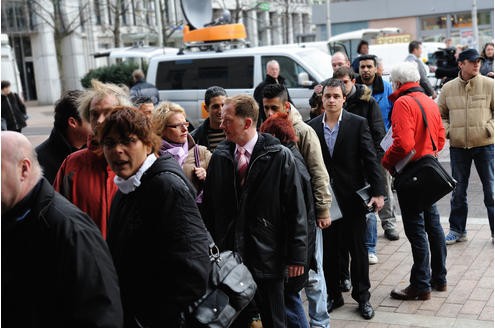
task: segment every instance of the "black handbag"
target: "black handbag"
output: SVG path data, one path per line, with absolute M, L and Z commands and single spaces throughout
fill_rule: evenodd
M 220 253 L 217 246 L 212 242 L 210 246 L 210 258 L 212 265 L 209 281 L 209 286 L 205 294 L 199 299 L 189 306 L 182 316 L 183 320 L 182 327 L 207 327 L 216 328 L 229 327 L 239 314 L 249 303 L 253 298 L 256 292 L 257 286 L 249 270 L 242 262 L 240 255 L 232 251 L 224 251 Z
M 400 207 L 402 211 L 418 213 L 428 209 L 435 203 L 454 189 L 457 182 L 448 173 L 439 162 L 435 156 L 431 155 L 426 155 L 406 165 L 404 169 L 394 177 L 394 189 L 396 190 Z M 436 153 L 437 148 L 429 129 L 424 109 L 419 101 L 415 97 L 410 97 L 414 99 L 421 109 L 423 120 L 433 145 L 433 149 Z

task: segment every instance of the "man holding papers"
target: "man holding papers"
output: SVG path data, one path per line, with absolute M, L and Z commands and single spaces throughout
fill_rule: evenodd
M 418 84 L 420 77 L 416 65 L 412 63 L 402 63 L 391 70 L 391 78 L 395 92 L 389 97 L 394 103 L 391 117 L 393 142 L 386 152 L 382 160 L 382 164 L 393 176 L 397 172 L 396 168 L 398 163 L 402 161 L 414 151 L 411 161 L 416 160 L 428 154 L 435 154 L 443 148 L 445 141 L 445 132 L 438 107 L 435 102 L 423 93 L 423 89 Z M 446 258 L 446 247 L 444 233 L 440 224 L 440 218 L 435 204 L 428 209 L 417 213 L 401 208 L 405 233 L 411 245 L 414 263 L 411 270 L 409 286 L 404 289 L 394 289 L 391 293 L 392 298 L 403 300 L 428 300 L 431 296 L 431 290 L 445 291 L 447 287 L 445 262 Z M 418 101 L 424 109 L 428 126 L 428 130 L 425 124 L 420 107 L 416 101 Z M 430 251 L 431 253 L 431 269 L 430 266 Z

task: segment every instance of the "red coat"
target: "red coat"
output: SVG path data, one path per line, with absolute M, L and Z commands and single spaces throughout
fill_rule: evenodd
M 427 154 L 435 154 L 430 138 L 429 134 L 425 126 L 420 108 L 416 102 L 412 97 L 416 98 L 422 105 L 425 111 L 430 132 L 438 152 L 442 149 L 445 143 L 445 129 L 442 122 L 438 106 L 433 100 L 420 91 L 410 90 L 413 88 L 419 88 L 419 84 L 414 82 L 410 82 L 403 85 L 388 98 L 394 103 L 391 117 L 393 137 L 393 144 L 386 152 L 382 160 L 382 165 L 392 173 L 396 163 L 402 159 L 414 149 L 417 152 L 411 160 L 414 161 Z
M 109 217 L 112 200 L 118 188 L 114 182 L 115 173 L 109 167 L 101 150 L 90 145 L 88 148 L 70 154 L 63 162 L 58 172 L 54 182 L 54 188 L 92 218 L 100 229 L 104 238 L 106 238 L 107 230 L 107 221 Z

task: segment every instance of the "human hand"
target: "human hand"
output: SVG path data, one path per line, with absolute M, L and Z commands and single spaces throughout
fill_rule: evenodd
M 321 84 L 317 84 L 314 88 L 314 93 L 319 94 L 322 92 L 323 88 L 323 87 Z
M 371 199 L 369 203 L 368 202 L 368 207 L 373 207 L 376 213 L 377 212 L 378 212 L 383 208 L 384 204 L 384 196 L 373 196 L 375 197 L 371 197 Z
M 206 178 L 206 170 L 204 168 L 200 167 L 195 167 L 194 170 L 194 172 L 197 178 L 201 181 L 205 180 Z
M 290 278 L 299 276 L 303 274 L 304 272 L 304 266 L 298 265 L 289 265 L 288 268 L 288 277 Z
M 324 229 L 329 227 L 331 224 L 331 220 L 330 216 L 326 217 L 321 217 L 317 218 L 317 225 L 320 229 Z

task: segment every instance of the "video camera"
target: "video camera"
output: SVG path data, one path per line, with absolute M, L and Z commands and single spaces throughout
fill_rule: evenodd
M 457 63 L 456 56 L 455 58 L 456 48 L 440 48 L 439 50 L 433 53 L 433 57 L 435 60 L 435 64 L 437 68 L 435 72 L 435 76 L 436 78 L 444 80 L 444 84 L 448 80 L 450 80 L 457 77 L 459 69 Z

